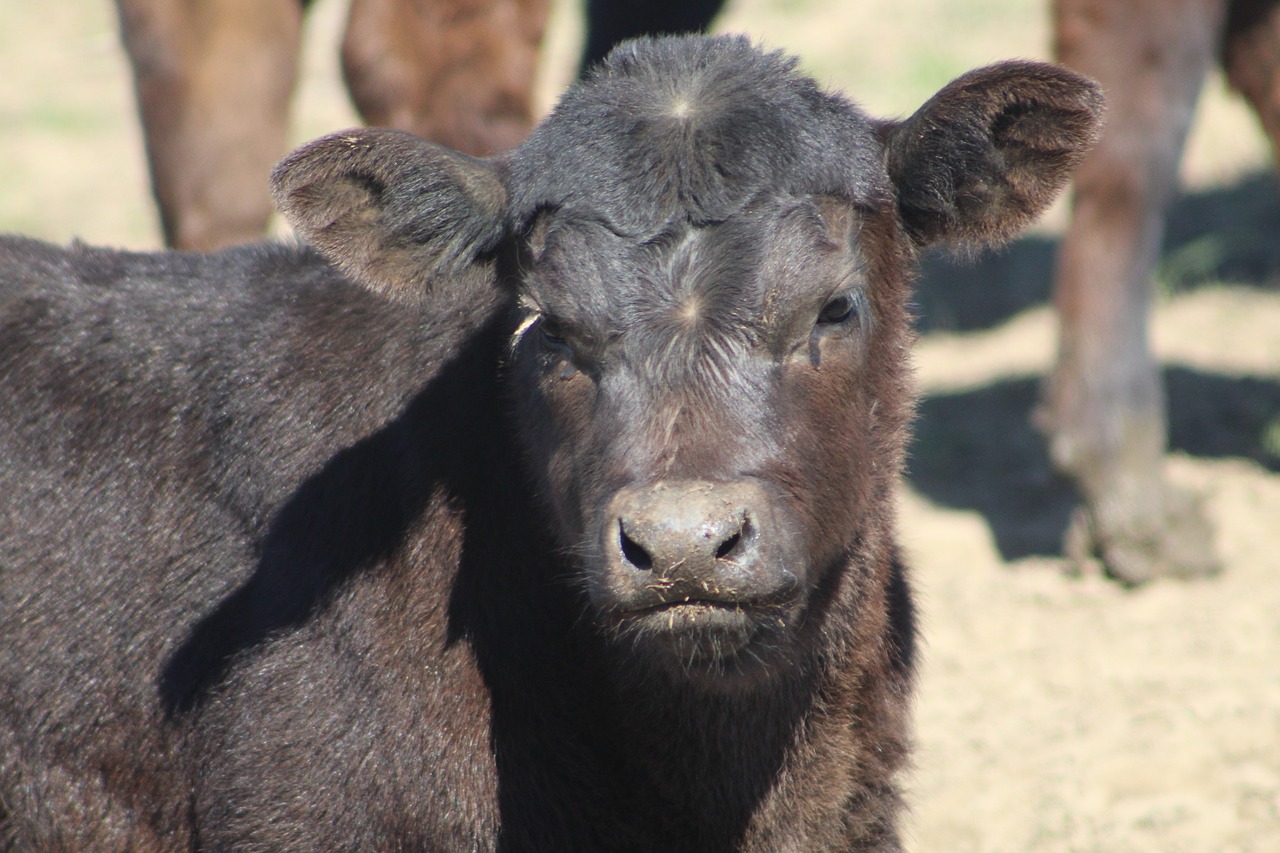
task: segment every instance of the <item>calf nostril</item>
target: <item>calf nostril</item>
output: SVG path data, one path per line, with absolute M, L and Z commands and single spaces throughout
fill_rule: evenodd
M 620 545 L 623 556 L 627 561 L 640 570 L 651 570 L 653 566 L 653 559 L 649 552 L 642 546 L 630 537 L 621 523 L 619 523 Z
M 742 537 L 741 532 L 732 535 L 722 543 L 717 550 L 715 555 L 717 559 L 726 559 L 737 549 Z
M 723 540 L 718 547 L 715 553 L 715 558 L 721 560 L 730 559 L 736 555 L 740 555 L 742 550 L 747 546 L 753 535 L 753 529 L 749 518 L 743 518 L 741 525 L 734 533 Z

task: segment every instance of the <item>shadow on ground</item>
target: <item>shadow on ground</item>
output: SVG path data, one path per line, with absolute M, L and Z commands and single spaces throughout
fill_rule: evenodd
M 1031 424 L 1040 386 L 1036 379 L 1007 380 L 963 393 L 933 395 L 923 400 L 908 475 L 916 489 L 940 505 L 977 511 L 988 520 L 1003 560 L 1058 553 L 1076 499 L 1070 486 L 1052 473 L 1042 438 Z M 1170 215 L 1166 253 L 1161 262 L 1160 285 L 1169 292 L 1183 292 L 1224 282 L 1280 291 L 1280 195 L 1271 174 L 1250 176 L 1236 185 L 1182 198 Z M 1174 366 L 1163 373 L 1170 416 L 1170 450 L 1207 458 L 1240 457 L 1251 459 L 1273 471 L 1280 471 L 1280 381 L 1265 378 L 1224 376 Z M 973 331 L 999 325 L 1019 312 L 1048 302 L 1055 246 L 1052 240 L 1034 237 L 1017 242 L 1007 250 L 966 264 L 935 254 L 926 259 L 917 295 L 921 331 Z
M 1020 378 L 961 393 L 932 395 L 923 400 L 907 476 L 918 491 L 940 505 L 980 512 L 988 521 L 1003 559 L 1013 560 L 1029 556 L 1059 554 L 1075 496 L 1069 485 L 1052 472 L 1042 438 L 1032 425 L 1032 413 L 1038 401 L 1039 382 Z M 1220 376 L 1176 366 L 1164 372 L 1169 409 L 1171 450 L 1205 458 L 1241 457 L 1253 460 L 1272 471 L 1280 472 L 1280 454 L 1276 434 L 1280 429 L 1280 381 Z
M 1271 172 L 1248 175 L 1236 184 L 1182 196 L 1172 207 L 1167 221 L 1165 247 L 1157 273 L 1158 285 L 1164 293 L 1178 293 L 1226 283 L 1280 292 L 1280 188 Z M 916 297 L 920 330 L 965 332 L 994 327 L 1027 309 L 1049 303 L 1057 241 L 1034 235 L 1018 241 L 1000 252 L 987 253 L 974 262 L 957 259 L 942 251 L 929 252 L 924 259 Z

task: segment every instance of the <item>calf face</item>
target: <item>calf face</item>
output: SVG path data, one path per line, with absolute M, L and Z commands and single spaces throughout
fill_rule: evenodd
M 792 650 L 811 600 L 865 532 L 878 480 L 870 460 L 880 459 L 892 477 L 898 466 L 898 449 L 885 447 L 879 431 L 900 432 L 908 409 L 901 364 L 876 357 L 876 350 L 901 351 L 904 340 L 900 262 L 884 232 L 894 230 L 893 219 L 837 198 L 771 193 L 722 223 L 671 223 L 638 239 L 565 209 L 540 213 L 519 297 L 525 313 L 514 337 L 512 363 L 530 464 L 551 504 L 562 544 L 582 557 L 583 582 L 598 619 L 623 646 L 684 673 L 749 673 Z
M 741 38 L 643 40 L 618 50 L 596 75 L 574 88 L 521 148 L 507 157 L 478 161 L 387 131 L 354 131 L 318 140 L 283 161 L 273 177 L 278 204 L 297 229 L 356 279 L 411 303 L 438 287 L 501 287 L 506 292 L 510 337 L 504 373 L 531 483 L 601 632 L 621 650 L 620 661 L 709 685 L 756 683 L 796 656 L 820 646 L 831 603 L 841 597 L 883 603 L 892 523 L 892 487 L 899 474 L 910 413 L 908 274 L 917 247 L 937 241 L 976 246 L 1003 240 L 1048 205 L 1096 133 L 1101 103 L 1096 87 L 1074 74 L 1038 63 L 1008 63 L 977 71 L 952 83 L 906 122 L 875 122 L 796 72 L 793 59 L 760 52 Z

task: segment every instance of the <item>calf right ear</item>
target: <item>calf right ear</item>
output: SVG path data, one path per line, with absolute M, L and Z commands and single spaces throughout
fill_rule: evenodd
M 458 275 L 481 256 L 496 249 L 505 235 L 506 192 L 497 166 L 491 162 L 466 156 L 407 133 L 384 129 L 359 129 L 333 134 L 308 143 L 286 157 L 272 170 L 271 185 L 277 207 L 300 235 L 351 277 L 377 292 L 412 301 L 428 291 L 436 278 Z

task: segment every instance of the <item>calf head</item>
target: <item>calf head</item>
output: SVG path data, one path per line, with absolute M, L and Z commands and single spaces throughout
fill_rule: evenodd
M 593 77 L 573 88 L 524 145 L 500 159 L 475 160 L 390 131 L 351 131 L 314 142 L 285 159 L 272 177 L 279 206 L 297 229 L 359 282 L 407 301 L 430 304 L 433 288 L 502 287 L 509 312 L 510 335 L 505 367 L 531 489 L 545 501 L 552 526 L 598 626 L 635 661 L 707 684 L 732 684 L 767 675 L 777 663 L 809 647 L 837 601 L 882 610 L 892 545 L 892 491 L 901 467 L 910 413 L 908 277 L 917 248 L 937 240 L 970 247 L 1005 240 L 1049 204 L 1096 135 L 1102 101 L 1094 84 L 1055 66 L 1023 62 L 991 66 L 957 79 L 906 121 L 875 121 L 797 72 L 794 60 L 724 37 L 644 40 L 620 47 Z

